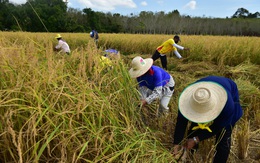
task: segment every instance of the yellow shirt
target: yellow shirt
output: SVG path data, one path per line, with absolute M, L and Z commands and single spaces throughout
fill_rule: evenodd
M 100 61 L 103 68 L 107 66 L 111 66 L 112 64 L 111 60 L 109 58 L 102 56 L 101 55 Z
M 168 39 L 168 40 L 164 42 L 164 43 L 157 47 L 157 51 L 161 54 L 163 54 L 173 51 L 177 50 L 176 47 L 173 46 L 173 44 L 175 44 L 174 40 L 172 39 Z
M 94 67 L 94 69 L 96 73 L 100 73 L 104 70 L 108 70 L 107 69 L 112 67 L 112 63 L 110 59 L 106 57 L 102 56 L 101 56 L 98 63 L 100 63 Z

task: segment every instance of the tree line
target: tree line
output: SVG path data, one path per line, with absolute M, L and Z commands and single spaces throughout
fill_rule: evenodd
M 25 3 L 20 5 L 9 2 L 9 0 L 0 0 L 0 30 L 5 31 L 17 31 L 40 32 L 88 32 L 94 29 L 101 33 L 128 33 L 171 34 L 184 34 L 207 35 L 211 35 L 260 36 L 260 12 L 250 13 L 246 8 L 239 8 L 232 16 L 224 18 L 200 17 L 193 17 L 189 15 L 181 15 L 177 9 L 170 12 L 166 13 L 162 11 L 158 12 L 147 11 L 143 11 L 137 14 L 122 15 L 118 13 L 107 12 L 107 13 L 93 11 L 91 8 L 85 8 L 82 10 L 68 7 L 66 1 L 60 0 L 29 0 Z

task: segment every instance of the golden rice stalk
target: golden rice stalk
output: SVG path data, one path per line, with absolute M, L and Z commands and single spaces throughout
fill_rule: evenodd
M 242 125 L 241 123 L 242 130 L 237 132 L 238 146 L 238 156 L 240 159 L 244 159 L 248 156 L 249 140 L 249 136 L 250 132 L 249 127 L 249 121 L 245 121 Z

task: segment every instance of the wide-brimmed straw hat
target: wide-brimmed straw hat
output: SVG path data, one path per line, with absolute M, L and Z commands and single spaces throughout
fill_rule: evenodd
M 202 81 L 193 84 L 187 87 L 181 94 L 179 98 L 179 109 L 182 115 L 185 117 L 189 120 L 196 123 L 204 123 L 209 122 L 213 120 L 220 114 L 224 107 L 226 103 L 227 99 L 227 93 L 225 89 L 220 85 L 217 83 L 209 81 Z
M 63 37 L 59 34 L 57 34 L 55 38 L 58 39 L 56 38 L 61 38 Z
M 142 76 L 144 74 L 150 69 L 153 64 L 153 59 L 151 58 L 143 59 L 142 57 L 138 56 L 134 58 L 131 63 L 132 68 L 129 71 L 129 75 L 130 73 L 131 78 L 136 78 Z

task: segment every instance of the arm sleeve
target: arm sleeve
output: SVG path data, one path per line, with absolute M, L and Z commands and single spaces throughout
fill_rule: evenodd
M 151 104 L 155 99 L 159 98 L 162 92 L 162 86 L 157 86 L 159 87 L 155 87 L 151 94 L 147 97 L 146 96 L 145 101 L 149 104 Z
M 60 49 L 62 46 L 62 42 L 60 40 L 57 45 L 55 47 L 56 49 Z
M 141 97 L 141 99 L 145 99 L 147 96 L 147 92 L 150 90 L 145 86 L 141 86 L 140 88 L 139 86 L 139 90 Z
M 177 121 L 176 124 L 175 131 L 173 136 L 174 140 L 173 139 L 173 144 L 180 144 L 182 141 L 183 140 L 186 129 L 188 122 L 188 120 L 178 111 Z
M 182 57 L 176 49 L 174 52 L 174 54 L 175 54 L 177 58 L 181 59 Z
M 184 50 L 184 47 L 179 45 L 175 43 L 172 45 L 178 49 L 183 50 Z

